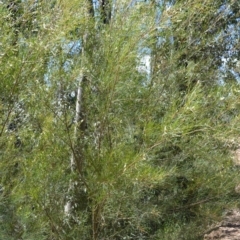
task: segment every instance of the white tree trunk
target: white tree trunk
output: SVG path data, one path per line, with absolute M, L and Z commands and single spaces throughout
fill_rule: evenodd
M 75 112 L 74 127 L 74 131 L 72 151 L 70 159 L 70 162 L 71 172 L 75 172 L 76 170 L 77 160 L 78 162 L 80 160 L 79 159 L 76 159 L 76 145 L 80 128 L 79 127 L 80 123 L 81 125 L 82 118 L 81 120 L 82 102 L 82 90 L 83 74 L 80 75 L 78 90 L 77 88 L 77 96 Z M 77 183 L 73 181 L 70 181 L 69 186 L 68 192 L 67 201 L 64 207 L 64 211 L 66 216 L 71 216 L 72 211 L 74 207 L 73 204 L 73 197 L 72 195 L 74 191 L 74 189 L 77 185 Z M 82 162 L 81 163 L 77 163 L 82 166 Z M 77 146 L 78 148 L 82 146 Z M 82 159 L 81 158 L 80 161 L 82 161 Z

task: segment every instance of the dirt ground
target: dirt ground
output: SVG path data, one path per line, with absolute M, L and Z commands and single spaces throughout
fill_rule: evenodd
M 225 217 L 224 218 L 220 223 L 213 227 L 208 230 L 204 237 L 204 240 L 240 240 L 240 209 L 232 209 L 234 210 L 229 210 Z M 239 148 L 232 152 L 233 156 L 233 161 L 236 166 L 240 166 L 240 146 L 239 144 Z M 240 194 L 240 177 L 239 179 L 239 184 L 236 186 L 235 191 Z M 240 195 L 239 197 L 239 203 L 240 201 Z
M 227 215 L 222 222 L 221 222 L 216 226 L 212 228 L 211 227 L 206 235 L 205 233 L 204 240 L 240 240 L 240 211 L 239 209 L 235 209 L 230 211 L 229 211 Z

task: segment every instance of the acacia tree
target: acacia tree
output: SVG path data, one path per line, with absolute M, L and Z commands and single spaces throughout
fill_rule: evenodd
M 222 86 L 214 84 L 220 65 L 221 54 L 226 45 L 220 41 L 215 44 L 221 46 L 215 54 L 209 46 L 215 37 L 204 31 L 211 28 L 207 22 L 225 19 L 223 15 L 214 15 L 222 7 L 221 2 L 206 4 L 190 1 L 188 6 L 180 1 L 174 4 L 167 2 L 161 6 L 161 19 L 157 22 L 155 16 L 159 13 L 158 2 L 133 3 L 100 1 L 97 5 L 87 1 L 70 1 L 49 2 L 37 1 L 32 9 L 30 2 L 18 2 L 21 11 L 9 21 L 4 21 L 9 15 L 9 4 L 1 5 L 1 19 L 3 46 L 1 50 L 1 95 L 1 109 L 3 116 L 1 121 L 2 169 L 1 181 L 3 201 L 11 203 L 4 208 L 13 210 L 7 212 L 1 209 L 1 215 L 5 217 L 6 227 L 2 232 L 4 238 L 45 239 L 197 239 L 202 234 L 209 221 L 217 219 L 223 207 L 235 205 L 237 196 L 234 192 L 238 172 L 232 165 L 227 143 L 238 134 L 237 85 L 232 83 Z M 152 59 L 151 72 L 147 74 L 138 66 L 147 53 Z M 221 35 L 230 22 L 212 29 Z M 237 11 L 231 17 L 237 19 Z M 201 20 L 199 12 L 206 17 Z M 17 122 L 13 130 L 14 118 Z M 235 6 L 233 0 L 229 6 Z

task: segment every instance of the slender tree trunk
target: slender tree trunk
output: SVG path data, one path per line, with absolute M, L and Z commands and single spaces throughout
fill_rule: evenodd
M 74 219 L 74 213 L 76 208 L 83 210 L 87 209 L 87 204 L 89 200 L 87 195 L 88 193 L 87 185 L 86 185 L 84 173 L 84 165 L 86 160 L 83 151 L 84 146 L 83 139 L 85 134 L 86 128 L 86 121 L 85 117 L 87 113 L 83 110 L 84 102 L 84 84 L 86 84 L 84 71 L 80 75 L 77 92 L 77 98 L 75 111 L 74 128 L 72 148 L 72 152 L 70 158 L 70 162 L 71 172 L 79 177 L 77 180 L 71 180 L 69 184 L 67 199 L 64 209 L 65 215 L 70 219 Z M 92 216 L 92 239 L 97 240 L 98 239 L 100 222 L 99 220 L 100 218 L 101 208 L 97 202 L 95 208 L 94 205 L 91 212 Z M 100 9 L 103 23 L 108 24 L 110 20 L 111 16 L 111 8 L 108 0 L 100 0 Z M 85 33 L 83 37 L 82 56 L 82 64 L 81 68 L 84 69 L 84 48 L 87 43 L 88 33 Z M 88 14 L 90 18 L 94 18 L 94 9 L 91 1 L 90 4 Z
M 80 181 L 83 180 L 83 173 L 82 175 L 83 169 L 83 156 L 81 153 L 81 147 L 82 147 L 80 143 L 80 135 L 79 131 L 81 131 L 81 127 L 80 127 L 84 120 L 82 118 L 82 93 L 83 75 L 81 74 L 79 81 L 79 85 L 77 91 L 77 97 L 75 113 L 74 126 L 74 133 L 72 147 L 72 152 L 70 158 L 70 162 L 71 172 L 73 173 L 77 172 L 81 178 Z M 76 187 L 80 187 L 78 183 L 74 181 L 70 181 L 67 199 L 67 203 L 65 205 L 64 210 L 66 215 L 70 217 L 71 217 L 72 212 L 74 207 L 74 196 L 73 196 Z
M 84 119 L 83 106 L 83 87 L 85 75 L 82 71 L 84 63 L 84 47 L 86 46 L 87 34 L 83 35 L 82 52 L 81 70 L 79 78 L 77 93 L 76 105 L 75 109 L 74 128 L 73 139 L 71 149 L 70 164 L 71 172 L 77 175 L 79 179 L 70 180 L 68 192 L 67 201 L 64 207 L 65 215 L 70 218 L 74 218 L 74 208 L 79 207 L 82 209 L 86 206 L 86 192 L 86 188 L 83 171 L 84 160 L 83 151 L 82 152 L 83 146 L 82 140 L 86 126 L 86 119 Z M 82 193 L 85 196 L 78 196 Z M 79 197 L 81 199 L 76 199 Z M 78 205 L 81 204 L 81 206 Z

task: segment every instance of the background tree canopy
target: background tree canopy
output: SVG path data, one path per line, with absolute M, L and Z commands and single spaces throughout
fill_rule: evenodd
M 237 0 L 215 1 L 188 0 L 182 1 L 84 1 L 3 0 L 0 4 L 0 201 L 0 239 L 48 240 L 83 239 L 137 239 L 202 239 L 207 226 L 220 219 L 226 209 L 239 207 L 239 194 L 234 190 L 239 181 L 239 167 L 232 162 L 232 151 L 238 148 L 239 131 L 239 116 L 240 43 L 239 39 L 240 7 Z

